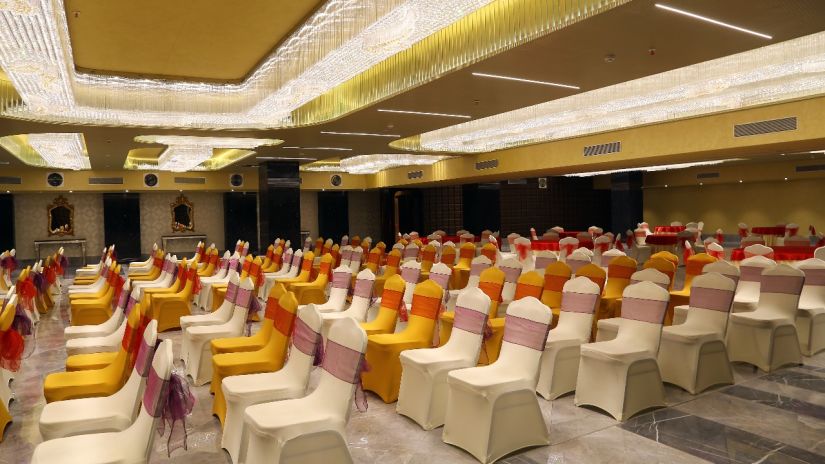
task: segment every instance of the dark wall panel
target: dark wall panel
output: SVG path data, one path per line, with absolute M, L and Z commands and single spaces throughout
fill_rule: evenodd
M 104 244 L 115 244 L 119 260 L 141 258 L 140 215 L 140 199 L 137 193 L 108 193 L 103 195 L 104 231 Z
M 637 224 L 643 221 L 643 194 L 642 190 L 643 178 L 642 172 L 632 172 L 616 173 L 611 176 L 611 196 L 612 218 L 612 228 L 614 232 L 623 232 L 629 229 L 634 230 Z
M 259 250 L 258 235 L 258 208 L 257 193 L 226 192 L 224 195 L 224 222 L 225 244 L 233 244 L 240 239 L 250 242 L 250 250 Z
M 463 228 L 476 235 L 480 234 L 483 230 L 488 229 L 494 232 L 501 230 L 501 187 L 499 183 L 486 183 L 484 184 L 467 184 L 462 186 L 462 192 L 464 209 L 463 214 Z M 448 232 L 453 233 L 458 229 L 448 230 Z
M 451 234 L 464 227 L 462 219 L 464 215 L 464 204 L 462 192 L 462 186 L 446 186 L 421 189 L 422 199 L 422 226 L 418 233 L 425 235 L 439 229 Z
M 317 197 L 318 205 L 318 218 L 319 236 L 326 238 L 332 238 L 337 243 L 343 235 L 349 234 L 349 216 L 348 193 L 344 191 L 342 192 L 334 191 L 332 192 L 319 192 Z
M 297 162 L 267 162 L 259 166 L 259 230 L 260 234 L 258 243 L 270 243 L 277 237 L 292 241 L 293 247 L 300 245 L 300 180 Z
M 14 199 L 12 194 L 0 194 L 0 251 L 7 250 L 15 248 L 14 205 Z

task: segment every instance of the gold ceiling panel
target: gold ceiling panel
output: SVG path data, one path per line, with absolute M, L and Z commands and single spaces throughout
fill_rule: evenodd
M 229 2 L 222 0 L 202 0 L 196 3 L 181 1 L 155 0 L 134 1 L 126 0 L 65 0 L 65 8 L 76 67 L 84 72 L 144 76 L 189 80 L 231 82 L 240 81 L 294 29 L 321 4 L 322 0 L 249 0 L 242 2 Z

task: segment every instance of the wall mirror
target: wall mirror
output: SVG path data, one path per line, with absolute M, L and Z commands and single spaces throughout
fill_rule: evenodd
M 182 193 L 171 205 L 172 227 L 173 232 L 179 232 L 194 231 L 194 206 Z
M 51 204 L 47 206 L 47 227 L 49 236 L 56 236 L 74 235 L 73 219 L 74 211 L 74 206 L 68 203 L 67 199 L 60 195 Z

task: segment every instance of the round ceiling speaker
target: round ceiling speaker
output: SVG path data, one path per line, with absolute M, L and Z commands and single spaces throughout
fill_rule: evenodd
M 244 178 L 242 174 L 236 174 L 238 173 L 230 175 L 229 181 L 231 186 L 234 187 L 240 187 L 242 186 L 244 182 Z
M 159 184 L 158 183 L 159 180 L 157 175 L 153 173 L 148 173 L 143 176 L 144 185 L 147 187 L 155 187 Z
M 341 186 L 343 181 L 342 176 L 338 174 L 335 174 L 330 177 L 330 184 L 335 187 L 339 187 Z
M 52 172 L 47 175 L 47 182 L 49 186 L 54 187 L 59 187 L 63 185 L 64 181 L 64 176 L 60 173 L 56 172 Z

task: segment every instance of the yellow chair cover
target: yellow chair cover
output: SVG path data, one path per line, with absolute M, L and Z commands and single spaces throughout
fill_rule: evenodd
M 387 255 L 387 262 L 383 274 L 376 277 L 374 287 L 374 294 L 381 294 L 388 279 L 393 276 L 398 274 L 398 269 L 401 259 L 401 251 L 394 249 Z
M 498 248 L 493 244 L 488 242 L 481 248 L 480 253 L 484 256 L 491 260 L 494 266 L 498 255 Z
M 453 289 L 462 289 L 466 287 L 469 277 L 472 259 L 475 257 L 475 244 L 472 242 L 465 242 L 460 246 L 458 263 L 453 267 L 453 271 L 451 275 L 451 284 Z
M 89 366 L 96 356 L 112 355 L 109 361 L 100 363 L 97 367 L 49 374 L 44 381 L 44 395 L 47 402 L 58 401 L 79 398 L 106 396 L 112 395 L 120 389 L 128 378 L 135 361 L 138 349 L 143 336 L 143 331 L 148 323 L 148 319 L 142 317 L 139 305 L 135 305 L 128 317 L 127 328 L 123 337 L 120 350 L 115 353 L 100 353 L 71 356 L 67 362 L 67 371 L 72 358 L 84 358 L 89 361 Z
M 608 266 L 607 275 L 608 277 L 597 312 L 594 316 L 593 321 L 593 335 L 595 336 L 598 320 L 616 317 L 616 305 L 620 305 L 620 301 L 624 290 L 630 283 L 630 278 L 637 270 L 637 262 L 633 259 L 626 256 L 620 256 L 613 259 Z
M 287 286 L 287 290 L 294 293 L 299 305 L 314 304 L 323 304 L 326 300 L 325 291 L 330 275 L 333 258 L 331 254 L 327 253 L 321 259 L 317 277 L 311 282 L 300 282 L 292 283 Z
M 276 283 L 272 288 L 268 296 L 265 312 L 265 319 L 260 328 L 254 335 L 237 337 L 216 339 L 211 341 L 211 350 L 213 355 L 225 353 L 256 351 L 262 348 L 268 343 L 273 330 L 274 316 L 278 311 L 279 300 L 286 292 L 284 285 L 280 283 Z
M 403 296 L 406 287 L 406 283 L 400 275 L 396 274 L 387 279 L 382 292 L 381 303 L 376 317 L 372 321 L 360 323 L 361 327 L 368 335 L 394 333 L 398 317 L 399 309 L 403 303 Z
M 487 296 L 491 298 L 491 304 L 489 312 L 489 320 L 496 319 L 498 306 L 501 300 L 501 293 L 503 286 L 505 275 L 501 269 L 495 267 L 491 267 L 484 270 L 479 276 L 479 287 Z M 439 344 L 443 346 L 449 340 L 454 321 L 455 311 L 447 311 L 440 315 L 439 332 Z
M 664 323 L 666 325 L 672 325 L 674 310 L 675 306 L 684 305 L 689 304 L 690 295 L 691 291 L 692 281 L 696 276 L 701 275 L 703 270 L 706 265 L 717 261 L 717 258 L 705 253 L 699 253 L 688 258 L 685 267 L 685 278 L 682 290 L 674 290 L 670 292 L 671 295 Z
M 545 268 L 544 281 L 544 286 L 541 298 L 542 303 L 550 307 L 553 313 L 553 327 L 557 323 L 560 310 L 563 286 L 571 278 L 572 270 L 565 262 L 557 261 L 550 264 Z
M 262 266 L 262 272 L 267 273 L 277 272 L 281 267 L 283 251 L 283 247 L 279 244 L 274 250 L 267 266 Z
M 98 299 L 104 296 L 110 287 L 113 280 L 120 270 L 120 266 L 116 263 L 111 263 L 113 264 L 107 268 L 105 281 L 102 287 L 96 291 L 92 292 L 76 293 L 70 293 L 69 296 L 70 301 L 76 300 L 93 299 Z
M 664 259 L 672 263 L 674 267 L 678 267 L 679 263 L 679 259 L 677 255 L 668 251 L 662 251 L 652 254 L 649 259 L 654 259 L 659 258 Z
M 280 298 L 268 320 L 272 320 L 273 329 L 266 345 L 259 350 L 243 352 L 218 354 L 213 356 L 213 375 L 210 389 L 215 395 L 213 403 L 213 414 L 217 415 L 223 426 L 226 410 L 226 405 L 221 383 L 224 378 L 229 376 L 269 372 L 274 372 L 281 369 L 284 364 L 297 311 L 298 303 L 294 295 L 290 292 L 286 292 Z
M 423 281 L 428 279 L 429 273 L 435 261 L 437 251 L 435 245 L 427 244 L 421 251 L 421 263 L 420 280 Z
M 213 292 L 212 305 L 211 311 L 214 311 L 221 306 L 224 300 L 228 286 L 228 282 L 224 282 L 220 283 L 215 283 L 211 285 L 211 291 Z M 254 260 L 252 255 L 247 255 L 244 259 L 240 275 L 241 280 L 247 277 Z
M 369 253 L 364 267 L 372 272 L 377 275 L 380 265 L 382 258 L 383 253 L 381 249 L 376 246 Z
M 199 278 L 197 274 L 197 268 L 191 265 L 186 272 L 186 282 L 181 290 L 175 293 L 170 293 L 154 294 L 151 298 L 151 304 L 148 308 L 147 318 L 158 320 L 158 332 L 161 332 L 172 329 L 180 328 L 180 318 L 191 314 L 190 308 L 194 292 L 195 281 Z
M 144 281 L 148 281 L 155 280 L 161 273 L 164 260 L 164 255 L 162 251 L 158 250 L 153 261 L 153 266 L 151 270 L 147 273 L 132 274 L 128 275 L 133 282 Z
M 300 283 L 305 283 L 310 281 L 310 276 L 314 259 L 314 254 L 312 251 L 308 251 L 303 255 L 303 259 L 300 272 L 295 278 L 279 279 L 277 281 L 284 284 L 287 288 L 289 290 L 291 284 Z
M 218 249 L 212 249 L 209 253 L 206 261 L 206 265 L 202 269 L 198 271 L 198 275 L 202 277 L 208 277 L 213 275 L 217 266 L 219 260 Z
M 603 268 L 593 263 L 589 263 L 579 268 L 575 275 L 576 277 L 583 276 L 595 283 L 599 286 L 600 294 L 604 289 L 607 278 L 607 274 Z
M 652 257 L 643 264 L 643 269 L 653 268 L 665 274 L 669 277 L 670 281 L 668 290 L 672 290 L 677 265 L 671 260 L 660 257 L 654 258 Z
M 378 334 L 369 336 L 366 354 L 366 361 L 370 371 L 362 373 L 363 388 L 374 392 L 386 403 L 397 401 L 399 392 L 402 369 L 400 361 L 400 352 L 411 349 L 428 348 L 432 346 L 434 330 L 443 299 L 443 291 L 440 285 L 429 279 L 416 285 L 414 292 L 408 325 L 402 332 L 390 334 Z
M 102 297 L 71 301 L 70 305 L 71 317 L 71 325 L 93 325 L 100 324 L 108 320 L 112 313 L 113 306 L 112 304 L 115 300 L 115 294 L 120 292 L 125 282 L 124 278 L 118 274 L 113 274 L 113 277 L 108 284 L 108 288 Z
M 491 319 L 489 319 L 489 324 L 493 334 L 483 344 L 479 359 L 479 365 L 484 365 L 491 364 L 496 361 L 499 355 L 503 339 L 506 318 L 502 316 Z M 538 272 L 532 271 L 521 275 L 517 282 L 513 300 L 514 301 L 530 296 L 539 299 L 543 291 L 544 278 Z

